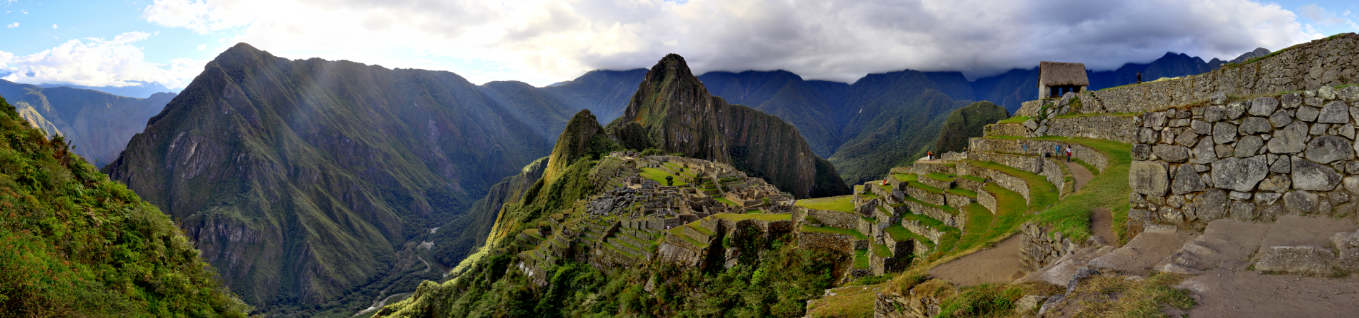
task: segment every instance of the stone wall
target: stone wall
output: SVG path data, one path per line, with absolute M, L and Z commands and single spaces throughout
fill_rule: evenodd
M 858 224 L 861 219 L 859 215 L 837 211 L 806 209 L 805 216 L 815 218 L 820 221 L 823 225 L 831 227 L 846 229 L 858 229 Z
M 841 234 L 810 232 L 799 232 L 799 248 L 806 249 L 826 249 L 842 253 L 853 257 L 857 239 L 851 236 Z
M 936 193 L 920 188 L 907 186 L 906 189 L 906 194 L 911 197 L 926 203 L 943 206 L 947 204 L 947 201 L 945 197 L 942 193 Z M 926 176 L 921 178 L 927 178 Z
M 1049 227 L 1040 226 L 1031 222 L 1021 225 L 1022 234 L 1020 252 L 1021 261 L 1026 271 L 1031 272 L 1041 268 L 1073 252 L 1083 246 L 1065 237 L 1059 232 L 1055 232 Z
M 1047 135 L 1089 138 L 1095 139 L 1110 140 L 1126 143 L 1132 143 L 1134 139 L 1135 124 L 1131 115 L 1116 115 L 1112 115 L 1072 117 L 1061 117 L 1053 118 L 1047 122 Z
M 1053 141 L 1031 140 L 1018 140 L 987 138 L 971 138 L 971 148 L 976 151 L 986 152 L 1026 153 L 1040 155 L 1044 153 L 1050 153 L 1055 151 L 1055 146 L 1071 147 L 1073 151 L 1073 158 L 1081 160 L 1101 170 L 1107 169 L 1109 160 L 1105 155 L 1093 149 L 1082 145 L 1069 143 L 1061 143 Z M 1023 146 L 1027 145 L 1027 152 Z
M 906 201 L 905 205 L 910 211 L 930 217 L 940 221 L 946 225 L 962 229 L 966 223 L 965 218 L 935 207 L 920 204 L 914 201 Z
M 906 229 L 911 232 L 929 239 L 933 242 L 939 242 L 944 233 L 944 232 L 936 228 L 923 225 L 918 221 L 903 219 L 900 224 Z
M 963 207 L 972 203 L 973 199 L 969 197 L 962 195 L 956 194 L 949 192 L 945 192 L 945 196 L 948 206 L 953 207 L 958 209 L 962 209 Z
M 1027 184 L 1023 179 L 995 170 L 989 170 L 987 177 L 990 181 L 1002 187 L 1020 194 L 1025 199 L 1026 203 L 1030 202 L 1030 190 Z
M 919 174 L 930 174 L 928 173 L 936 172 L 948 174 L 953 173 L 954 168 L 954 164 L 938 163 L 932 163 L 914 162 L 911 167 L 912 172 Z
M 1040 173 L 1043 167 L 1042 158 L 1034 155 L 1024 155 L 1008 153 L 988 152 L 981 152 L 971 155 L 976 161 L 989 161 L 994 162 L 1021 170 L 1033 173 Z
M 978 191 L 977 192 L 977 200 L 981 205 L 985 207 L 994 214 L 996 213 L 997 209 L 997 201 L 995 197 L 989 192 L 983 189 Z
M 1210 221 L 1222 218 L 1269 221 L 1284 213 L 1332 215 L 1350 213 L 1356 208 L 1349 198 L 1359 192 L 1359 162 L 1355 155 L 1355 123 L 1359 113 L 1359 85 L 1338 90 L 1326 86 L 1319 90 L 1285 94 L 1229 103 L 1221 93 L 1209 105 L 1183 110 L 1151 112 L 1141 115 L 1138 145 L 1133 146 L 1129 178 L 1133 193 L 1130 197 L 1133 207 L 1129 214 L 1132 225 L 1175 224 L 1184 227 L 1200 227 Z
M 1043 160 L 1043 170 L 1039 175 L 1043 176 L 1045 180 L 1054 185 L 1058 190 L 1060 195 L 1064 195 L 1069 194 L 1070 189 L 1067 186 L 1065 173 L 1066 167 L 1062 166 L 1063 164 L 1055 162 L 1054 160 Z
M 1333 86 L 1359 82 L 1359 56 L 1352 53 L 1359 50 L 1359 35 L 1347 33 L 1298 45 L 1275 53 L 1270 57 L 1256 62 L 1235 67 L 1227 67 L 1204 74 L 1186 77 L 1182 79 L 1145 83 L 1080 93 L 1084 106 L 1073 111 L 1080 113 L 1138 113 L 1162 110 L 1174 106 L 1191 104 L 1210 99 L 1213 94 L 1220 93 L 1231 95 L 1257 95 L 1288 91 L 1315 90 L 1325 86 Z M 1039 107 L 1026 103 L 1015 115 L 1033 117 Z

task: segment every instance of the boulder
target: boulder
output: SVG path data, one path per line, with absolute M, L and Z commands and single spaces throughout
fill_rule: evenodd
M 1241 138 L 1235 145 L 1235 156 L 1243 158 L 1253 156 L 1264 146 L 1264 141 L 1260 136 L 1250 135 Z
M 1306 151 L 1304 153 L 1306 159 L 1323 164 L 1329 164 L 1339 160 L 1349 160 L 1354 158 L 1354 153 L 1353 144 L 1348 140 L 1339 136 L 1327 135 L 1314 138 L 1308 143 Z
M 1274 271 L 1295 273 L 1326 274 L 1330 273 L 1332 264 L 1336 259 L 1336 255 L 1329 248 L 1314 246 L 1275 246 L 1266 248 L 1260 259 L 1255 265 L 1255 269 L 1261 271 Z
M 1267 119 L 1260 117 L 1245 117 L 1242 121 L 1238 129 L 1239 134 L 1244 135 L 1250 135 L 1269 132 L 1274 130 L 1274 126 Z
M 1297 119 L 1302 121 L 1309 122 L 1314 122 L 1318 116 L 1320 112 L 1318 109 L 1311 107 L 1303 106 L 1297 110 L 1295 115 Z
M 1268 149 L 1270 153 L 1281 154 L 1291 154 L 1304 150 L 1306 146 L 1305 142 L 1308 136 L 1308 125 L 1300 121 L 1296 121 L 1282 129 L 1274 131 L 1272 137 L 1267 144 Z
M 1280 109 L 1268 118 L 1273 127 L 1283 127 L 1289 124 L 1293 121 L 1293 118 L 1288 115 L 1289 110 Z
M 1283 196 L 1285 206 L 1290 212 L 1302 214 L 1309 213 L 1316 213 L 1320 197 L 1317 194 L 1300 190 L 1295 190 L 1287 193 Z
M 1339 124 L 1348 123 L 1350 117 L 1348 105 L 1341 101 L 1334 101 L 1327 104 L 1322 108 L 1316 122 L 1323 123 L 1328 123 Z
M 1172 163 L 1178 163 L 1186 161 L 1189 157 L 1189 148 L 1184 146 L 1174 145 L 1155 145 L 1152 151 L 1153 155 L 1160 158 L 1160 160 Z
M 1291 173 L 1293 188 L 1301 190 L 1322 191 L 1330 191 L 1336 188 L 1342 180 L 1342 176 L 1331 167 L 1319 164 L 1305 159 L 1297 158 L 1293 158 L 1292 162 Z
M 1248 158 L 1227 158 L 1216 161 L 1211 164 L 1212 183 L 1216 188 L 1227 189 L 1244 192 L 1253 190 L 1258 183 L 1266 177 L 1266 160 L 1265 156 L 1261 155 Z
M 1203 137 L 1191 151 L 1195 163 L 1204 164 L 1217 160 L 1217 156 L 1214 147 L 1213 137 L 1207 136 L 1208 137 Z M 1146 160 L 1145 158 L 1139 159 L 1136 156 L 1137 149 L 1134 145 L 1133 152 L 1133 160 Z M 1148 151 L 1151 147 L 1147 147 Z
M 1166 112 L 1149 112 L 1144 114 L 1143 123 L 1144 123 L 1144 127 L 1148 127 L 1156 129 L 1162 128 L 1166 124 L 1167 116 Z
M 1222 144 L 1229 143 L 1235 140 L 1237 135 L 1237 126 L 1229 122 L 1219 122 L 1214 125 L 1213 134 L 1212 133 L 1213 138 L 1217 144 Z
M 1176 171 L 1175 176 L 1171 185 L 1171 189 L 1174 194 L 1185 194 L 1200 191 L 1206 188 L 1199 175 L 1191 165 L 1186 164 L 1184 165 L 1180 165 Z
M 1169 181 L 1167 173 L 1167 164 L 1163 162 L 1147 161 L 1134 161 L 1129 168 L 1129 184 L 1133 192 L 1144 195 L 1157 197 L 1164 196 L 1169 187 Z
M 1279 105 L 1279 100 L 1269 97 L 1260 97 L 1253 100 L 1248 113 L 1253 116 L 1269 116 L 1276 110 Z
M 1324 100 L 1330 100 L 1336 98 L 1336 92 L 1333 87 L 1327 86 L 1323 86 L 1317 89 L 1317 96 Z

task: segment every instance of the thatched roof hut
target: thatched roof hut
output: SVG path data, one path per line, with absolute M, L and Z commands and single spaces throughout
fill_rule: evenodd
M 1040 74 L 1039 85 L 1048 87 L 1061 86 L 1089 86 L 1089 81 L 1083 63 L 1069 63 L 1042 61 L 1040 64 Z

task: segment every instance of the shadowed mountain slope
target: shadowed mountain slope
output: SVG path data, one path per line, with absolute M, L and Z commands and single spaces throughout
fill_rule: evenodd
M 117 158 L 133 135 L 143 130 L 148 119 L 160 112 L 163 108 L 177 94 L 169 93 L 156 93 L 147 98 L 135 98 L 118 96 L 94 90 L 65 87 L 53 87 L 49 88 L 0 80 L 0 95 L 9 100 L 21 116 L 50 135 L 60 134 L 74 146 L 74 151 L 96 166 L 105 165 Z

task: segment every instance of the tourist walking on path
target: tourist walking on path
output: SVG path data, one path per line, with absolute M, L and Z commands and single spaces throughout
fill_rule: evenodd
M 1071 162 L 1072 151 L 1069 145 L 1068 147 L 1067 145 L 1066 150 L 1067 162 Z

